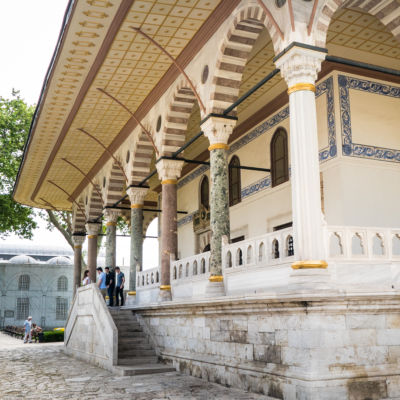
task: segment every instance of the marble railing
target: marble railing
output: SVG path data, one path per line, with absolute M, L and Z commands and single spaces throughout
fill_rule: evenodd
M 171 261 L 171 282 L 188 281 L 195 280 L 208 279 L 210 275 L 210 252 L 206 252 L 180 260 Z
M 228 274 L 230 271 L 256 267 L 275 266 L 290 263 L 294 261 L 293 252 L 293 228 L 288 228 L 280 231 L 273 232 L 239 242 L 223 246 L 223 271 Z
M 155 268 L 144 270 L 146 271 L 141 271 L 136 273 L 136 287 L 137 291 L 146 288 L 155 288 L 160 286 L 160 279 L 161 267 L 155 267 Z
M 355 227 L 329 226 L 325 228 L 325 250 L 326 258 L 337 262 L 344 261 L 346 262 L 351 261 L 355 262 L 360 261 L 364 264 L 369 261 L 374 262 L 379 261 L 400 261 L 400 229 L 375 228 L 371 227 Z

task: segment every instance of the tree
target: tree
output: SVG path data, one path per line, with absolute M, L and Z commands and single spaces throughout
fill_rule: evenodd
M 39 210 L 36 214 L 33 208 L 16 203 L 12 198 L 12 192 L 18 172 L 19 166 L 22 160 L 24 145 L 27 139 L 35 107 L 27 105 L 24 100 L 20 98 L 19 91 L 12 90 L 13 99 L 10 100 L 0 97 L 0 238 L 3 239 L 11 233 L 16 233 L 19 237 L 31 239 L 33 234 L 33 230 L 38 226 L 33 217 L 37 215 L 47 222 L 47 229 L 51 231 L 57 229 L 63 236 L 72 249 L 75 247 L 72 241 L 73 228 L 72 230 L 72 212 L 53 210 Z M 124 233 L 128 233 L 127 224 L 119 217 L 116 228 Z M 98 243 L 98 250 L 100 250 L 103 236 L 99 236 Z M 105 226 L 103 225 L 103 233 L 105 233 Z M 83 262 L 84 267 L 87 265 Z
M 12 191 L 22 157 L 24 144 L 27 138 L 34 110 L 34 106 L 28 106 L 20 97 L 18 91 L 12 90 L 13 99 L 9 100 L 5 99 L 0 96 L 0 238 L 3 239 L 11 233 L 14 233 L 21 238 L 32 238 L 33 230 L 38 226 L 34 219 L 35 213 L 33 209 L 14 202 L 12 198 Z

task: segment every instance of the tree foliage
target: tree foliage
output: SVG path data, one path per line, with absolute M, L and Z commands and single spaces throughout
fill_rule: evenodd
M 3 239 L 11 233 L 14 233 L 22 238 L 32 238 L 32 231 L 38 226 L 34 220 L 35 213 L 33 209 L 14 202 L 12 198 L 12 191 L 22 157 L 24 145 L 28 136 L 30 126 L 35 107 L 27 105 L 23 99 L 21 99 L 18 91 L 13 90 L 11 100 L 0 97 L 0 238 Z

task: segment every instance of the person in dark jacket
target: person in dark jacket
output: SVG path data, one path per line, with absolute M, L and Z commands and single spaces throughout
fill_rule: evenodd
M 106 279 L 107 293 L 109 297 L 109 307 L 113 307 L 114 296 L 115 282 L 115 272 L 111 271 L 110 271 L 109 267 L 106 267 L 105 269 L 106 275 Z

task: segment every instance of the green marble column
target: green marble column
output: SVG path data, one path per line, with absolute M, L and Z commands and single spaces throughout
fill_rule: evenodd
M 136 291 L 136 271 L 142 271 L 142 258 L 143 236 L 143 206 L 139 204 L 131 204 L 131 244 L 130 267 L 130 274 L 129 291 L 134 292 Z
M 210 142 L 210 174 L 211 189 L 210 210 L 210 220 L 211 238 L 210 245 L 211 249 L 210 264 L 210 281 L 206 288 L 205 297 L 217 297 L 226 295 L 223 279 L 222 256 L 222 240 L 224 236 L 229 240 L 230 234 L 229 195 L 228 143 L 229 139 L 238 118 L 229 116 L 223 117 L 210 114 L 204 121 L 201 126 L 202 130 Z
M 210 170 L 211 192 L 211 199 L 210 203 L 211 213 L 210 219 L 211 235 L 211 250 L 210 271 L 212 276 L 222 276 L 222 236 L 226 235 L 229 239 L 230 233 L 229 200 L 228 150 L 223 148 L 218 148 L 210 151 Z
M 106 267 L 110 267 L 110 270 L 114 270 L 116 263 L 116 241 L 117 221 L 121 211 L 114 209 L 105 209 L 104 214 L 106 221 Z

